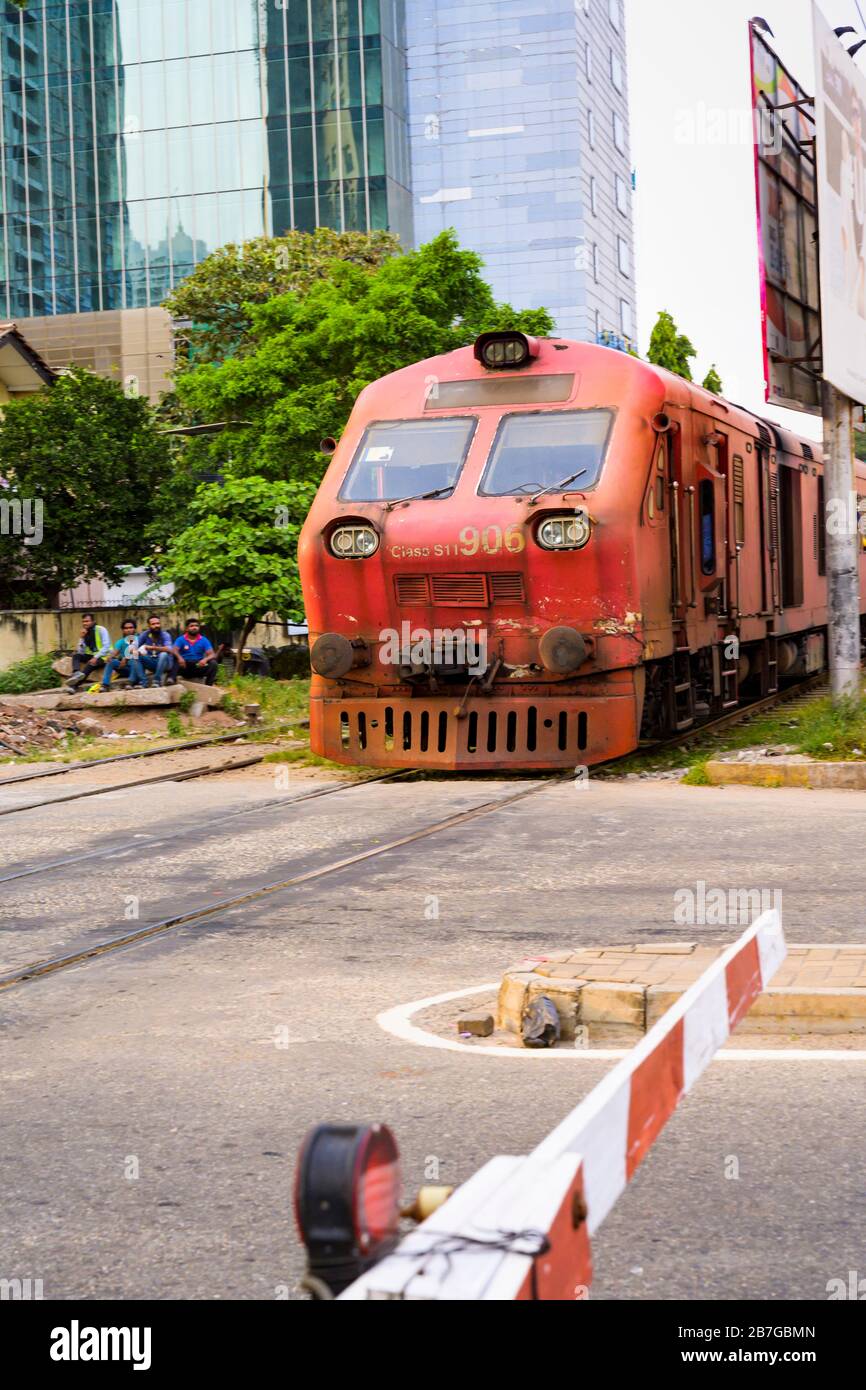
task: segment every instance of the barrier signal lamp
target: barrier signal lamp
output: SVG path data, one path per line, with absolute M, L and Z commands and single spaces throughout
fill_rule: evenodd
M 317 1298 L 333 1298 L 395 1247 L 399 1233 L 401 1179 L 398 1147 L 391 1131 L 384 1125 L 321 1124 L 306 1136 L 299 1158 L 295 1186 L 295 1217 L 309 1259 L 305 1287 Z

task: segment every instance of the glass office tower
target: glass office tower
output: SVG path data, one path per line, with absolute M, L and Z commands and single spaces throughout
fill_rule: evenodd
M 463 244 L 482 253 L 496 296 L 520 307 L 547 305 L 561 334 L 625 345 L 633 336 L 632 220 L 622 0 L 143 0 L 30 0 L 25 11 L 0 0 L 0 316 L 13 319 L 53 368 L 79 361 L 153 396 L 166 387 L 173 354 L 171 327 L 160 303 L 203 257 L 226 243 L 320 225 L 350 230 L 389 228 L 411 247 L 454 225 Z
M 545 305 L 554 315 L 560 335 L 625 347 L 633 337 L 635 304 L 625 30 L 623 0 L 407 0 L 410 117 L 416 240 L 425 241 L 447 226 L 455 227 L 463 244 L 482 254 L 496 297 L 521 308 Z
M 403 0 L 30 0 L 25 12 L 0 0 L 0 181 L 2 185 L 0 313 L 17 320 L 53 366 L 64 357 L 116 373 L 153 394 L 170 364 L 171 342 L 164 314 L 132 312 L 152 310 L 211 250 L 256 236 L 324 225 L 349 230 L 389 227 L 412 244 Z

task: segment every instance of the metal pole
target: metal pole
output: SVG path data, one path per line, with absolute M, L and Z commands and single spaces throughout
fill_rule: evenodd
M 831 694 L 835 702 L 858 694 L 860 690 L 860 586 L 859 581 L 860 541 L 855 482 L 851 400 L 825 381 L 823 385 L 823 404 L 825 451 L 826 564 L 828 593 L 828 635 Z

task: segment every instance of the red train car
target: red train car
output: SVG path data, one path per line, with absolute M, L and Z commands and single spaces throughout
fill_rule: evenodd
M 315 752 L 343 763 L 460 769 L 559 768 L 589 765 L 630 751 L 644 738 L 686 729 L 750 696 L 773 692 L 781 680 L 821 668 L 825 659 L 826 598 L 821 451 L 807 442 L 665 371 L 608 348 L 508 333 L 486 335 L 470 347 L 408 367 L 372 384 L 361 393 L 302 532 L 299 550 L 313 665 L 311 740 Z M 856 486 L 866 508 L 866 468 L 858 464 Z

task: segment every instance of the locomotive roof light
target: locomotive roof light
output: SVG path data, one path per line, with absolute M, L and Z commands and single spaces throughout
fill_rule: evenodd
M 539 357 L 540 344 L 537 339 L 516 331 L 501 331 L 482 334 L 476 341 L 474 348 L 474 356 L 489 370 L 517 369 L 527 366 L 531 359 Z
M 321 1124 L 313 1129 L 304 1140 L 296 1172 L 294 1206 L 297 1225 L 308 1255 L 310 1285 L 313 1289 L 322 1284 L 335 1296 L 392 1249 L 396 1243 L 400 1217 L 401 1177 L 397 1144 L 391 1131 L 384 1125 Z
M 331 552 L 337 559 L 365 559 L 373 555 L 379 549 L 379 535 L 373 527 L 365 524 L 352 523 L 339 525 L 331 532 L 328 543 Z
M 589 514 L 580 508 L 578 511 L 556 516 L 549 516 L 540 523 L 536 532 L 536 540 L 544 550 L 579 550 L 585 547 L 591 538 L 592 524 Z

